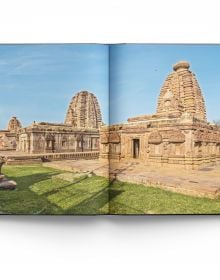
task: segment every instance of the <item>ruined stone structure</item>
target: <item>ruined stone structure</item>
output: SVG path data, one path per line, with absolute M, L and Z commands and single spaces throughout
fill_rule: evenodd
M 95 95 L 86 91 L 83 91 L 76 94 L 72 99 L 68 108 L 65 123 L 34 122 L 30 126 L 20 129 L 18 135 L 19 139 L 17 149 L 19 151 L 33 154 L 40 153 L 55 153 L 78 152 L 96 151 L 99 150 L 99 128 L 102 123 L 101 110 Z
M 16 150 L 17 145 L 18 141 L 18 134 L 19 130 L 22 126 L 20 121 L 15 117 L 12 117 L 9 122 L 6 130 L 0 130 L 0 150 L 6 150 L 4 151 L 11 150 Z
M 134 159 L 138 161 L 143 161 L 149 165 L 166 166 L 178 166 L 190 169 L 196 169 L 203 166 L 212 165 L 216 164 L 220 162 L 220 130 L 218 126 L 212 125 L 207 122 L 205 105 L 201 90 L 195 76 L 189 69 L 189 62 L 182 61 L 174 65 L 172 73 L 167 78 L 162 86 L 158 100 L 157 110 L 155 114 L 129 118 L 127 123 L 101 127 L 101 138 L 100 157 L 121 160 L 129 160 Z

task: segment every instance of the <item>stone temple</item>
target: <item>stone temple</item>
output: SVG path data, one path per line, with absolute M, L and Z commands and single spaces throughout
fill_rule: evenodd
M 100 107 L 97 99 L 95 95 L 86 91 L 82 91 L 82 92 L 77 93 L 72 99 L 69 106 L 66 117 L 65 123 L 66 125 L 70 125 L 72 127 L 84 128 L 99 129 L 99 128 L 102 124 L 102 119 Z
M 187 169 L 197 169 L 204 166 L 218 164 L 220 161 L 220 130 L 218 126 L 208 123 L 206 117 L 206 111 L 204 99 L 202 93 L 195 75 L 189 70 L 190 66 L 188 62 L 181 61 L 173 66 L 173 71 L 168 76 L 163 84 L 159 95 L 156 113 L 152 115 L 145 115 L 129 118 L 126 123 L 107 126 L 102 126 L 101 131 L 101 138 L 100 157 L 111 160 L 128 161 L 132 160 L 155 166 L 166 167 L 183 167 Z
M 17 150 L 19 151 L 31 153 L 46 153 L 77 152 L 81 152 L 99 150 L 99 129 L 102 122 L 100 107 L 97 99 L 95 95 L 86 91 L 83 91 L 76 94 L 72 99 L 68 108 L 65 122 L 60 124 L 59 123 L 35 122 L 31 125 L 19 131 L 19 141 Z
M 6 130 L 0 130 L 0 150 L 11 151 L 12 149 L 12 151 L 16 149 L 18 140 L 18 133 L 19 131 L 22 127 L 21 123 L 16 117 L 12 117 L 9 122 Z
M 77 159 L 86 153 L 87 159 L 95 159 L 99 158 L 111 162 L 136 162 L 151 166 L 166 167 L 179 167 L 187 169 L 195 169 L 220 163 L 220 129 L 218 125 L 211 124 L 207 121 L 205 101 L 201 90 L 195 75 L 191 72 L 189 63 L 185 61 L 180 61 L 173 66 L 173 70 L 164 81 L 160 91 L 155 114 L 130 117 L 125 123 L 108 126 L 103 124 L 99 103 L 95 95 L 87 91 L 81 91 L 73 97 L 68 107 L 64 123 L 34 122 L 26 127 L 22 127 L 20 122 L 15 116 L 11 119 L 6 130 L 0 130 L 0 151 L 16 151 L 21 154 L 28 155 L 38 155 L 39 159 L 55 160 L 60 159 Z
M 62 153 L 95 151 L 99 151 L 99 130 L 102 123 L 102 119 L 100 107 L 97 99 L 95 95 L 86 91 L 81 91 L 74 96 L 71 101 L 67 111 L 65 122 L 63 123 L 34 122 L 29 126 L 21 128 L 20 122 L 14 117 L 9 123 L 7 131 L 0 131 L 0 137 L 2 134 L 2 145 L 0 148 L 4 150 L 6 143 L 6 138 L 14 140 L 10 148 L 20 152 L 31 154 L 58 153 Z
M 22 127 L 20 121 L 14 117 L 10 120 L 7 129 L 0 131 L 0 155 L 2 154 L 7 164 L 17 164 L 41 162 L 46 166 L 72 172 L 91 172 L 99 176 L 104 176 L 110 179 L 159 187 L 176 192 L 197 196 L 215 198 L 220 197 L 220 182 L 219 178 L 220 162 L 220 126 L 207 122 L 206 109 L 204 98 L 195 75 L 191 72 L 189 63 L 184 60 L 175 64 L 172 71 L 165 80 L 159 93 L 156 111 L 154 114 L 131 117 L 125 123 L 110 125 L 104 125 L 99 104 L 95 95 L 86 91 L 81 91 L 73 97 L 68 107 L 64 123 L 33 122 L 30 126 Z

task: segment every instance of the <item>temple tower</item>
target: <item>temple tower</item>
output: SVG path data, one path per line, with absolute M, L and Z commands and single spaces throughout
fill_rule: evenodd
M 193 117 L 202 121 L 206 121 L 206 112 L 204 99 L 200 88 L 195 75 L 189 69 L 190 66 L 188 62 L 184 61 L 180 61 L 173 66 L 173 73 L 169 74 L 162 87 L 159 96 L 157 110 L 157 114 L 161 114 L 161 115 L 169 113 L 173 114 L 176 116 L 180 116 L 184 113 L 189 113 Z
M 15 117 L 12 117 L 9 122 L 7 128 L 8 131 L 12 132 L 16 132 L 21 128 L 22 128 L 21 122 Z
M 70 125 L 74 127 L 81 128 L 94 128 L 98 129 L 102 123 L 102 119 L 100 107 L 98 101 L 96 97 L 93 93 L 89 93 L 88 91 L 81 91 L 74 96 L 71 101 L 68 108 L 65 121 L 65 124 Z

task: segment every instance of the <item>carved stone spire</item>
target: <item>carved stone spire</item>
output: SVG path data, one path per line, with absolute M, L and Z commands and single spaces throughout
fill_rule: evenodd
M 8 130 L 11 132 L 16 132 L 22 127 L 21 123 L 16 117 L 12 117 L 9 122 L 7 127 L 7 131 Z
M 206 121 L 206 112 L 204 99 L 200 88 L 195 76 L 189 69 L 190 66 L 188 62 L 184 61 L 180 61 L 173 66 L 173 73 L 169 74 L 163 85 L 161 89 L 160 94 L 158 101 L 157 112 L 159 114 L 169 113 L 173 113 L 179 116 L 186 112 L 192 116 L 200 120 Z
M 72 125 L 73 127 L 82 128 L 99 128 L 102 123 L 102 119 L 100 107 L 97 99 L 95 95 L 86 91 L 82 91 L 78 93 L 72 98 L 72 99 L 69 105 L 68 110 L 66 115 L 65 124 Z

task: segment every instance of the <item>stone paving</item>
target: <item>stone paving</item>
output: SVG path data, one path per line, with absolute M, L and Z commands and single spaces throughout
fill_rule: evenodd
M 142 164 L 132 163 L 123 164 L 123 166 L 116 163 L 112 164 L 111 168 L 112 172 L 116 179 L 133 183 L 140 183 L 149 186 L 153 186 L 162 188 L 168 190 L 194 196 L 203 197 L 216 198 L 220 196 L 220 166 L 216 167 L 209 167 L 198 170 L 173 169 L 169 168 L 155 168 Z
M 63 160 L 61 161 L 55 161 L 43 163 L 43 167 L 44 166 L 55 168 L 66 171 L 75 172 L 92 172 L 97 175 L 100 176 L 109 177 L 109 165 L 108 161 L 104 160 Z
M 7 151 L 4 151 L 0 150 L 0 156 L 23 156 L 28 155 L 30 154 L 18 151 L 13 151 L 15 150 L 9 151 L 11 150 Z
M 71 160 L 67 161 L 61 161 L 44 163 L 45 166 L 56 168 L 67 171 L 78 172 L 84 172 L 86 171 L 95 173 L 96 175 L 108 177 L 110 173 L 111 179 L 115 179 L 126 182 L 143 184 L 147 186 L 152 186 L 184 194 L 201 197 L 216 198 L 220 196 L 220 166 L 203 168 L 199 170 L 191 170 L 163 168 L 154 167 L 133 161 L 127 162 L 117 162 L 111 161 L 110 169 L 107 161 L 101 160 Z

